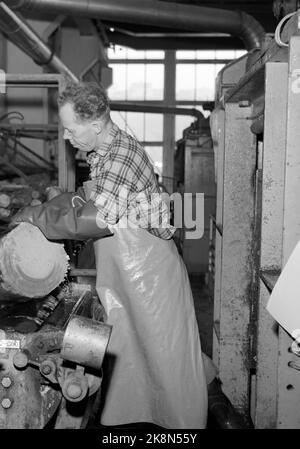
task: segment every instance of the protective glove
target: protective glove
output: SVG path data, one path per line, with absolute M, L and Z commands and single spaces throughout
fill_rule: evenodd
M 10 228 L 22 222 L 28 222 L 38 227 L 49 240 L 67 239 L 80 240 L 85 240 L 91 238 L 96 239 L 112 235 L 105 222 L 97 217 L 98 210 L 91 200 L 86 202 L 81 191 L 81 195 L 74 193 L 62 193 L 51 200 L 37 206 L 27 206 L 17 213 L 12 219 Z

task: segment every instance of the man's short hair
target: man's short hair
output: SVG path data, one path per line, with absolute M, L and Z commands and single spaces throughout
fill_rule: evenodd
M 101 85 L 93 82 L 81 82 L 77 83 L 71 80 L 67 80 L 65 88 L 58 97 L 58 104 L 60 107 L 67 103 L 71 104 L 78 119 L 82 121 L 90 121 L 101 118 L 106 120 L 109 116 L 109 100 L 105 91 Z

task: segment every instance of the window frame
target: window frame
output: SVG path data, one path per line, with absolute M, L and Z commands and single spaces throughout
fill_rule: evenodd
M 198 59 L 198 57 L 192 58 L 178 58 L 177 50 L 164 50 L 164 58 L 127 58 L 108 58 L 109 65 L 114 64 L 164 64 L 164 77 L 163 96 L 162 100 L 133 100 L 115 99 L 111 101 L 128 101 L 138 105 L 142 105 L 149 106 L 153 105 L 162 106 L 198 108 L 208 103 L 210 100 L 181 100 L 176 98 L 176 75 L 177 65 L 182 64 L 191 64 L 196 65 L 205 64 L 216 65 L 227 64 L 233 60 L 242 57 L 243 55 L 241 50 L 233 50 L 236 58 L 216 58 L 217 52 L 221 49 L 209 50 L 215 52 L 215 58 Z M 163 159 L 162 176 L 163 182 L 165 181 L 167 188 L 169 187 L 169 191 L 173 190 L 172 182 L 173 178 L 174 159 L 176 124 L 176 119 L 174 115 L 163 113 L 163 137 L 162 141 L 148 141 L 150 140 L 140 141 L 143 146 L 161 146 L 163 149 L 162 161 Z M 194 118 L 190 116 L 191 123 Z M 168 83 L 164 82 L 167 78 Z M 128 48 L 123 47 L 125 51 Z M 194 54 L 197 55 L 197 49 Z

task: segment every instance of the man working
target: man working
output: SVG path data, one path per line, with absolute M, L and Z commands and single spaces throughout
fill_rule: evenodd
M 27 221 L 39 227 L 48 239 L 94 239 L 97 274 L 96 289 L 107 315 L 107 322 L 113 326 L 107 353 L 112 362 L 100 422 L 106 426 L 143 422 L 153 423 L 166 428 L 205 428 L 207 417 L 207 388 L 202 359 L 201 347 L 191 291 L 186 269 L 172 239 L 175 229 L 168 224 L 166 208 L 159 194 L 159 187 L 151 164 L 145 151 L 134 138 L 122 131 L 111 121 L 107 95 L 96 83 L 69 83 L 59 98 L 59 114 L 64 130 L 64 138 L 69 140 L 74 147 L 89 153 L 87 160 L 90 165 L 90 181 L 84 184 L 84 192 L 64 193 L 39 206 L 24 208 L 14 219 L 15 223 Z M 74 207 L 77 200 L 85 205 L 79 209 Z

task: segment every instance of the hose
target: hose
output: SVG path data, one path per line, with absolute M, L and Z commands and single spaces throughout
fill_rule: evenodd
M 282 41 L 281 38 L 281 29 L 284 23 L 298 12 L 296 11 L 293 12 L 288 14 L 284 17 L 281 20 L 278 24 L 276 28 L 275 33 L 274 39 L 278 46 L 283 47 L 288 47 L 288 44 Z

